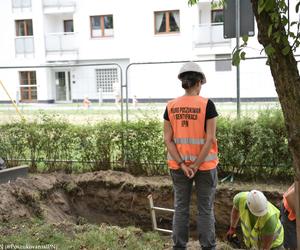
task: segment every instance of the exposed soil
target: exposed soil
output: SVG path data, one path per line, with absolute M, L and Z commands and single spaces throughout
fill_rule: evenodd
M 173 208 L 173 199 L 172 184 L 169 176 L 159 177 L 135 177 L 127 173 L 114 171 L 97 171 L 99 172 L 86 173 L 77 175 L 73 174 L 71 175 L 62 173 L 42 174 L 35 174 L 25 179 L 18 179 L 14 182 L 0 185 L 0 222 L 14 221 L 14 220 L 30 218 L 35 216 L 40 217 L 51 223 L 56 223 L 64 221 L 74 223 L 105 223 L 113 225 L 126 226 L 133 225 L 144 230 L 152 230 L 151 218 L 150 215 L 148 195 L 152 194 L 155 207 Z M 243 183 L 235 182 L 219 184 L 216 195 L 215 207 L 216 227 L 219 238 L 222 239 L 229 224 L 233 196 L 238 192 L 243 190 L 258 189 L 263 191 L 270 201 L 279 206 L 282 194 L 288 186 L 288 184 L 271 184 Z M 172 219 L 172 214 L 164 212 L 156 212 L 158 226 L 167 229 L 171 229 Z M 196 215 L 195 197 L 193 196 L 191 211 L 191 233 L 196 231 L 195 221 Z

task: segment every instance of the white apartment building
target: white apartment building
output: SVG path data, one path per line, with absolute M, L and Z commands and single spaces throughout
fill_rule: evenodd
M 0 3 L 0 27 L 2 31 L 0 51 L 0 79 L 12 97 L 23 102 L 43 102 L 47 103 L 81 101 L 85 95 L 94 100 L 112 101 L 120 91 L 121 85 L 128 86 L 128 98 L 135 96 L 140 100 L 163 100 L 173 98 L 183 93 L 176 75 L 181 64 L 176 61 L 201 60 L 200 64 L 205 71 L 208 82 L 202 91 L 204 96 L 229 100 L 236 97 L 236 70 L 229 61 L 214 61 L 221 58 L 230 58 L 236 39 L 223 39 L 222 9 L 212 9 L 210 0 L 203 0 L 197 5 L 189 7 L 186 0 L 154 0 L 148 1 L 130 0 L 4 0 Z M 273 98 L 277 97 L 270 71 L 264 60 L 248 60 L 241 63 L 241 98 Z M 262 48 L 255 37 L 250 39 L 247 56 L 259 56 Z M 0 102 L 6 102 L 10 99 L 0 87 Z

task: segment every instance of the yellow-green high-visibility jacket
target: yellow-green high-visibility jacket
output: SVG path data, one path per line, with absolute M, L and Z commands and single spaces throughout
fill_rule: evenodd
M 258 218 L 253 228 L 251 226 L 249 215 L 250 212 L 246 206 L 246 200 L 248 192 L 243 192 L 242 196 L 241 194 L 238 210 L 239 209 L 241 224 L 242 229 L 245 243 L 248 248 L 254 247 L 260 250 L 261 240 L 262 240 L 261 231 L 268 219 L 275 214 L 278 219 L 277 224 L 275 228 L 273 242 L 271 248 L 277 247 L 283 244 L 284 236 L 284 230 L 279 218 L 280 212 L 274 205 L 268 202 L 268 212 L 263 216 Z

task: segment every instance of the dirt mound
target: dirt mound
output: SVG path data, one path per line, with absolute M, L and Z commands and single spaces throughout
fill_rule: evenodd
M 152 227 L 149 208 L 149 203 L 147 196 L 152 193 L 155 206 L 169 208 L 173 208 L 173 199 L 172 184 L 169 176 L 157 177 L 135 177 L 127 173 L 114 171 L 100 171 L 96 172 L 75 175 L 70 175 L 62 173 L 42 174 L 35 174 L 26 179 L 19 179 L 12 183 L 0 185 L 0 222 L 12 221 L 22 218 L 30 218 L 36 216 L 42 218 L 51 223 L 55 223 L 65 221 L 79 224 L 83 222 L 96 223 L 105 223 L 113 225 L 126 226 L 133 225 L 141 228 L 144 230 L 151 230 Z M 229 223 L 233 196 L 238 192 L 242 190 L 249 190 L 255 188 L 263 191 L 271 202 L 278 205 L 280 201 L 282 193 L 287 187 L 287 185 L 278 185 L 274 186 L 265 184 L 246 183 L 227 183 L 218 186 L 215 205 L 216 227 L 219 236 L 223 235 Z M 167 229 L 171 229 L 172 218 L 172 214 L 160 212 L 157 215 L 158 226 Z M 193 196 L 191 211 L 191 230 L 195 232 L 196 226 L 195 220 L 196 216 L 195 196 Z

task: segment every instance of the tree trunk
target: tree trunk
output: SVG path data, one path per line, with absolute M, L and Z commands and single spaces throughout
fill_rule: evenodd
M 257 22 L 258 30 L 258 41 L 262 44 L 264 48 L 271 43 L 275 51 L 274 56 L 269 58 L 271 73 L 273 77 L 276 89 L 282 109 L 288 134 L 288 140 L 289 148 L 293 158 L 293 164 L 295 171 L 295 180 L 298 185 L 300 181 L 300 79 L 296 61 L 292 51 L 287 55 L 283 55 L 281 51 L 284 47 L 282 43 L 277 44 L 275 40 L 268 37 L 268 29 L 272 22 L 267 13 L 263 11 L 258 15 L 258 0 L 252 0 L 253 11 Z M 300 250 L 300 212 L 297 208 L 297 237 L 298 247 Z M 284 33 L 284 26 L 279 26 L 277 30 L 273 29 L 273 32 L 279 30 Z M 298 198 L 296 207 L 300 207 L 299 193 L 296 193 Z

